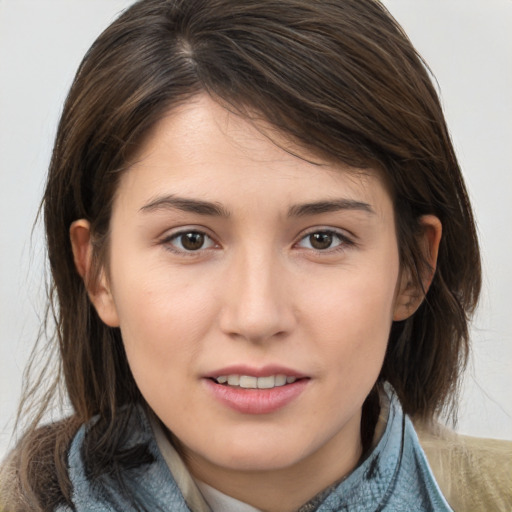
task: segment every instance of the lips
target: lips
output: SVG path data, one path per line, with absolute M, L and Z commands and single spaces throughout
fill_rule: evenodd
M 205 376 L 205 381 L 207 388 L 220 403 L 238 412 L 248 414 L 266 414 L 274 412 L 284 407 L 297 398 L 308 385 L 310 378 L 301 373 L 291 369 L 273 366 L 257 369 L 244 366 L 224 368 Z

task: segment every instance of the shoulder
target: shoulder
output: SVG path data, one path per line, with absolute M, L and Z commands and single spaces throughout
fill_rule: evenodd
M 111 454 L 107 457 L 96 448 L 97 444 L 91 444 L 91 434 L 98 425 L 100 435 L 103 427 L 98 416 L 81 426 L 74 437 L 69 450 L 67 461 L 72 491 L 71 500 L 74 512 L 109 512 L 116 509 L 131 512 L 137 510 L 158 510 L 164 512 L 189 512 L 182 495 L 159 450 L 145 409 L 141 406 L 121 408 L 117 411 L 116 444 L 110 444 L 105 451 Z
M 449 503 L 456 512 L 463 512 L 473 510 L 484 510 L 491 512 L 512 511 L 512 441 L 507 441 L 477 438 L 458 434 L 440 425 L 430 426 L 415 424 L 416 430 L 422 447 L 427 457 L 429 464 L 441 490 Z
M 73 418 L 68 418 L 52 424 L 29 430 L 20 440 L 0 466 L 0 510 L 13 511 L 23 511 L 52 510 L 69 502 L 70 485 L 66 466 L 67 450 L 77 426 Z

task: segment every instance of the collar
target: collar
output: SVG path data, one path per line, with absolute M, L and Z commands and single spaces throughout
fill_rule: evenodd
M 195 483 L 178 455 L 165 447 L 166 443 L 160 440 L 164 447 L 159 447 L 157 435 L 153 430 L 146 408 L 137 406 L 118 411 L 120 416 L 125 415 L 123 440 L 122 452 L 143 452 L 153 458 L 153 462 L 140 465 L 118 464 L 112 473 L 107 473 L 95 479 L 90 478 L 83 459 L 84 439 L 97 418 L 81 427 L 72 441 L 68 457 L 69 476 L 73 489 L 71 498 L 75 512 L 108 512 L 114 510 L 132 511 L 137 503 L 148 510 L 159 510 L 163 512 L 189 512 L 193 506 L 200 506 L 193 512 L 212 512 Z M 431 510 L 438 512 L 452 512 L 435 481 L 410 420 L 405 416 L 391 387 L 386 387 L 385 391 L 389 401 L 389 413 L 382 435 L 367 457 L 342 481 L 321 493 L 301 508 L 299 512 L 326 512 L 339 511 L 364 512 L 395 512 L 399 511 L 420 512 Z M 173 461 L 170 465 L 166 462 L 163 453 Z M 202 498 L 196 502 L 193 494 Z

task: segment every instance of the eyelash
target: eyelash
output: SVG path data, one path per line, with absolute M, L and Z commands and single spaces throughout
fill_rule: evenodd
M 313 251 L 317 254 L 330 254 L 345 250 L 356 243 L 344 234 L 334 229 L 320 229 L 316 228 L 309 231 L 301 236 L 294 246 L 307 250 Z M 184 229 L 165 237 L 161 240 L 161 244 L 168 250 L 179 255 L 193 256 L 197 256 L 203 251 L 211 249 L 218 245 L 213 238 L 203 231 L 199 229 Z M 319 235 L 331 237 L 338 240 L 337 245 L 323 249 L 319 249 L 312 246 L 310 241 L 310 247 L 301 247 L 300 243 L 314 235 Z M 180 243 L 181 247 L 175 247 L 175 241 L 186 235 L 201 235 L 205 240 L 209 240 L 209 247 L 202 246 L 195 250 L 185 248 L 182 241 Z
M 203 231 L 199 229 L 184 229 L 171 234 L 165 237 L 161 240 L 161 244 L 168 250 L 176 254 L 195 257 L 203 251 L 213 248 L 218 245 L 213 238 Z M 181 248 L 175 246 L 174 243 L 182 237 L 186 235 L 193 235 L 191 234 L 204 236 L 205 240 L 210 240 L 210 247 L 201 247 L 196 250 L 186 249 L 181 241 Z
M 348 248 L 355 245 L 355 242 L 346 235 L 337 230 L 326 228 L 315 228 L 304 234 L 301 237 L 295 245 L 299 245 L 302 241 L 309 239 L 312 235 L 320 235 L 329 236 L 333 238 L 337 238 L 339 243 L 335 246 L 324 249 L 319 249 L 312 246 L 304 248 L 313 251 L 317 254 L 331 254 L 346 250 Z

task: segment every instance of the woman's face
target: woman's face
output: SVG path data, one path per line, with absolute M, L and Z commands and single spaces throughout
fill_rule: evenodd
M 152 409 L 176 437 L 194 473 L 208 482 L 205 472 L 279 470 L 317 463 L 319 467 L 356 463 L 360 455 L 359 430 L 362 404 L 375 382 L 382 365 L 392 319 L 402 316 L 404 299 L 400 289 L 399 262 L 392 201 L 386 188 L 375 171 L 358 172 L 341 165 L 322 162 L 310 154 L 299 158 L 284 149 L 296 149 L 274 133 L 268 138 L 252 124 L 230 113 L 212 101 L 202 96 L 164 117 L 143 146 L 132 167 L 122 177 L 113 206 L 108 280 L 102 277 L 103 288 L 93 300 L 104 322 L 120 327 L 129 363 L 138 387 Z

